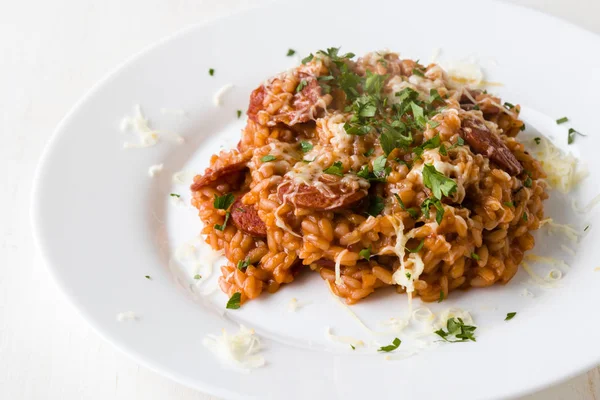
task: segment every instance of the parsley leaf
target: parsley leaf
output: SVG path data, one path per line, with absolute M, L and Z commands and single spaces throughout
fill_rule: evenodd
M 525 187 L 531 188 L 532 186 L 532 181 L 531 177 L 528 176 L 523 183 Z
M 414 148 L 413 151 L 416 155 L 420 157 L 423 153 L 425 149 L 431 149 L 439 147 L 441 143 L 441 139 L 439 135 L 436 135 L 419 146 Z
M 173 197 L 179 198 L 182 197 L 178 194 L 174 193 L 170 193 L 170 196 Z
M 230 298 L 226 306 L 227 309 L 239 309 L 240 307 L 241 297 L 241 293 L 239 292 L 235 292 Z
M 376 148 L 372 147 L 371 148 L 367 150 L 368 151 L 362 154 L 366 157 L 369 157 L 374 153 L 375 149 Z
M 297 86 L 295 92 L 298 93 L 302 91 L 308 84 L 308 82 L 304 79 L 303 78 Z
M 515 207 L 514 202 L 503 202 L 503 206 L 504 205 L 508 207 Z
M 430 214 L 430 206 L 434 206 L 436 210 L 436 221 L 439 225 L 442 221 L 444 213 L 444 209 L 442 204 L 440 200 L 435 198 L 429 198 L 424 200 L 421 206 L 421 210 L 425 218 L 429 218 Z
M 377 157 L 373 162 L 373 173 L 376 179 L 381 181 L 385 181 L 386 177 L 390 174 L 391 170 L 390 166 L 386 168 L 385 166 L 387 162 L 387 157 L 386 157 L 382 155 L 382 156 Z
M 416 219 L 418 218 L 418 211 L 417 209 L 412 207 L 410 208 L 406 208 L 403 202 L 399 196 L 398 194 L 394 194 L 402 209 L 403 210 L 407 212 L 411 217 L 411 218 Z
M 193 278 L 196 280 L 198 280 L 202 278 L 203 277 L 199 274 L 195 274 Z
M 418 253 L 423 247 L 424 243 L 424 239 L 423 238 L 416 248 L 412 249 L 406 248 L 410 253 Z
M 509 321 L 510 320 L 516 316 L 517 312 L 511 312 L 507 313 L 507 317 L 506 315 L 505 321 Z
M 572 144 L 575 140 L 576 134 L 583 136 L 587 136 L 579 132 L 572 128 L 569 128 L 568 133 L 568 144 Z
M 463 320 L 460 318 L 450 318 L 447 322 L 447 331 L 440 329 L 434 333 L 441 337 L 444 341 L 451 342 L 464 342 L 469 340 L 476 341 L 474 336 L 475 326 L 465 325 Z M 450 336 L 454 336 L 455 340 L 449 340 L 448 337 Z
M 440 303 L 444 300 L 445 296 L 444 291 L 442 290 L 440 290 L 440 294 L 439 296 L 438 303 Z
M 541 142 L 541 138 L 539 137 L 535 137 L 534 139 L 535 143 L 539 145 Z
M 336 161 L 330 166 L 324 170 L 322 171 L 325 173 L 339 176 L 343 176 L 343 169 L 342 162 L 340 161 Z
M 378 351 L 383 352 L 391 352 L 395 350 L 400 346 L 401 342 L 402 341 L 398 338 L 396 338 L 393 340 L 391 345 L 383 346 L 378 349 Z
M 306 153 L 312 150 L 314 146 L 313 145 L 313 144 L 307 141 L 301 141 L 300 143 L 301 149 L 303 153 Z
M 289 49 L 286 55 L 287 56 L 289 57 L 294 55 L 296 52 L 295 50 L 291 49 Z
M 208 72 L 210 76 L 214 76 L 215 70 L 212 68 L 210 68 Z
M 213 205 L 215 209 L 221 209 L 226 210 L 232 205 L 235 200 L 235 198 L 233 194 L 232 193 L 228 193 L 228 194 L 221 196 L 214 195 L 214 200 Z
M 365 248 L 360 251 L 359 254 L 361 257 L 367 260 L 369 260 L 371 256 L 371 246 L 367 247 L 369 248 Z
M 311 53 L 306 57 L 301 60 L 302 65 L 303 64 L 305 64 L 311 61 L 314 57 L 315 56 Z
M 370 198 L 370 200 L 369 205 L 367 211 L 368 214 L 375 217 L 381 213 L 385 207 L 384 199 L 382 197 L 378 196 L 374 196 Z
M 216 229 L 220 231 L 224 231 L 225 228 L 230 217 L 230 213 L 228 210 L 225 215 L 225 219 L 223 225 L 217 224 L 214 225 L 214 229 Z
M 351 344 L 350 343 L 350 347 L 353 349 L 351 350 L 355 350 L 355 346 Z
M 243 271 L 250 265 L 249 262 L 249 258 L 248 258 L 238 261 L 237 265 L 237 269 L 241 271 Z
M 471 258 L 478 261 L 480 260 L 480 256 L 474 252 L 471 253 Z
M 564 117 L 560 118 L 556 120 L 556 124 L 561 124 L 567 122 L 569 120 L 568 117 Z
M 437 171 L 433 165 L 429 164 L 424 164 L 422 174 L 423 178 L 423 182 L 425 186 L 432 190 L 435 198 L 441 201 L 442 195 L 449 196 L 456 191 L 457 185 L 455 181 L 447 177 L 443 174 Z
M 588 224 L 584 229 L 584 232 L 588 230 L 590 227 Z
M 413 67 L 412 74 L 416 75 L 420 77 L 424 77 L 425 76 L 422 71 L 416 68 L 414 68 Z
M 148 275 L 146 275 L 145 278 L 149 280 L 151 280 L 151 277 Z
M 261 162 L 268 162 L 273 161 L 277 159 L 275 156 L 271 155 L 266 155 L 261 158 Z

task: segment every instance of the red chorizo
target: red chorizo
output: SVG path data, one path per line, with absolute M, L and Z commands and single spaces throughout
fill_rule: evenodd
M 239 197 L 233 204 L 231 208 L 231 217 L 233 222 L 237 228 L 255 237 L 266 237 L 267 231 L 265 223 L 261 220 L 254 205 L 245 205 Z

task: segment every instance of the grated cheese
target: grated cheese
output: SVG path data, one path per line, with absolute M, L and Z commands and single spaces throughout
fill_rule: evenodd
M 182 170 L 172 175 L 172 182 L 176 184 L 191 185 L 192 182 L 195 175 L 193 172 Z
M 567 224 L 559 224 L 554 222 L 552 218 L 548 218 L 540 221 L 540 226 L 547 226 L 549 234 L 561 233 L 565 235 L 569 239 L 576 243 L 581 235 L 581 233 L 576 230 L 571 226 Z
M 125 149 L 150 147 L 156 145 L 159 140 L 158 132 L 150 127 L 147 118 L 143 115 L 140 104 L 136 104 L 134 107 L 134 112 L 133 116 L 127 116 L 122 119 L 120 126 L 120 130 L 124 132 L 131 130 L 138 135 L 139 143 L 124 142 L 123 146 Z
M 151 177 L 153 177 L 155 176 L 163 170 L 163 164 L 157 164 L 149 167 L 148 171 L 148 175 Z
M 335 267 L 335 283 L 340 286 L 343 282 L 341 278 L 341 260 L 343 257 L 348 251 L 348 249 L 345 249 L 340 252 L 336 258 Z
M 526 254 L 524 258 L 529 261 L 538 262 L 565 268 L 569 270 L 570 266 L 562 260 L 550 257 L 539 256 L 534 254 Z
M 330 327 L 326 327 L 325 336 L 330 340 L 333 342 L 336 342 L 344 344 L 351 345 L 356 346 L 354 347 L 364 346 L 365 344 L 363 340 L 358 339 L 348 336 L 338 336 L 331 333 L 331 329 Z
M 528 297 L 533 298 L 536 296 L 533 293 L 528 290 L 528 289 L 525 288 L 521 291 L 520 296 L 524 297 Z
M 587 213 L 591 211 L 594 207 L 600 203 L 600 194 L 599 194 L 593 198 L 590 202 L 589 204 L 582 208 L 577 205 L 576 200 L 574 197 L 572 200 L 572 208 L 576 211 L 580 213 Z
M 213 102 L 215 106 L 220 106 L 222 103 L 222 98 L 225 94 L 227 92 L 234 87 L 234 85 L 230 83 L 228 83 L 222 87 L 214 94 L 213 98 Z
M 446 328 L 448 320 L 454 318 L 461 318 L 466 325 L 476 326 L 473 319 L 471 315 L 468 311 L 458 308 L 450 308 L 441 312 L 438 317 L 433 324 L 433 330 L 444 329 Z
M 535 148 L 535 156 L 540 162 L 547 175 L 547 181 L 549 185 L 563 193 L 567 193 L 573 189 L 588 173 L 579 168 L 578 161 L 570 152 L 566 154 L 557 147 L 547 138 L 540 136 L 540 143 Z
M 124 312 L 118 313 L 116 317 L 117 321 L 121 322 L 131 320 L 131 321 L 135 321 L 139 320 L 139 317 L 132 311 L 126 311 L 128 312 Z
M 205 337 L 203 341 L 204 346 L 208 348 L 226 366 L 245 373 L 250 372 L 250 370 L 261 367 L 265 365 L 265 359 L 260 353 L 261 347 L 260 340 L 253 329 L 249 329 L 240 324 L 240 329 L 238 333 L 232 335 L 228 334 L 226 330 L 222 328 L 222 334 L 218 336 L 210 334 Z
M 296 298 L 292 298 L 288 304 L 288 310 L 289 312 L 293 312 L 297 311 L 298 307 L 298 303 Z
M 567 253 L 572 256 L 576 256 L 576 254 L 574 250 L 563 244 L 560 245 L 561 249 Z
M 532 269 L 527 262 L 523 261 L 521 265 L 522 265 L 523 269 L 529 274 L 533 281 L 539 285 L 540 286 L 546 288 L 555 288 L 559 286 L 554 282 L 550 281 L 549 281 L 538 275 Z

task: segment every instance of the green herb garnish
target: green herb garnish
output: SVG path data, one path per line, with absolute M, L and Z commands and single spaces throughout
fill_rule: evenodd
M 301 141 L 300 143 L 301 149 L 303 153 L 306 153 L 312 150 L 314 146 L 313 145 L 313 144 L 307 141 Z
M 237 265 L 237 269 L 241 271 L 244 271 L 250 264 L 249 265 L 249 260 L 250 259 L 246 258 L 245 259 L 238 261 Z
M 145 278 L 149 280 L 151 280 L 151 277 L 148 275 L 146 275 Z
M 325 173 L 339 176 L 343 176 L 343 169 L 342 162 L 340 161 L 336 161 L 330 166 L 324 170 L 322 171 Z
M 522 217 L 522 218 L 524 221 L 528 221 L 528 218 L 527 213 L 528 212 L 524 211 Z
M 556 120 L 556 124 L 561 124 L 567 122 L 569 120 L 568 117 L 564 117 L 560 118 Z
M 416 219 L 418 218 L 418 211 L 417 209 L 412 207 L 410 208 L 406 208 L 403 202 L 399 196 L 398 194 L 394 194 L 402 209 L 403 210 L 407 212 L 411 217 L 411 218 Z
M 476 341 L 474 336 L 475 326 L 465 325 L 461 318 L 450 318 L 447 322 L 447 331 L 440 329 L 434 332 L 436 334 L 441 337 L 445 341 L 454 343 L 457 342 L 464 342 L 469 340 Z M 452 336 L 454 336 L 454 340 L 447 339 Z
M 174 193 L 170 193 L 170 196 L 173 197 L 179 198 L 182 197 L 178 194 Z
M 471 258 L 477 261 L 481 260 L 480 259 L 480 256 L 474 252 L 471 253 Z
M 523 183 L 525 187 L 530 188 L 532 187 L 532 181 L 531 177 L 528 176 Z
M 261 162 L 264 162 L 262 163 L 273 161 L 277 159 L 275 156 L 271 155 L 266 155 L 261 158 Z
M 223 225 L 217 224 L 214 225 L 214 229 L 216 229 L 220 231 L 224 231 L 225 228 L 230 217 L 230 213 L 228 210 L 225 215 L 225 219 Z
M 541 142 L 541 138 L 539 137 L 535 137 L 534 139 L 535 143 L 539 145 Z
M 196 280 L 198 280 L 202 278 L 203 277 L 199 274 L 195 274 L 193 278 Z
M 221 209 L 226 210 L 232 205 L 235 200 L 235 196 L 231 193 L 221 196 L 217 196 L 215 193 L 214 198 L 213 205 L 215 209 Z
M 210 68 L 208 72 L 210 76 L 214 76 L 215 70 L 212 68 Z
M 298 93 L 302 91 L 308 84 L 308 82 L 304 79 L 303 78 L 297 86 L 295 92 Z
M 515 106 L 512 104 L 508 102 L 505 102 L 504 105 L 505 108 L 510 109 L 514 108 Z
M 383 352 L 391 352 L 395 350 L 400 346 L 401 342 L 402 341 L 398 338 L 395 338 L 392 342 L 392 344 L 387 346 L 380 347 L 378 350 L 378 351 Z
M 423 247 L 424 243 L 424 239 L 421 239 L 421 240 L 417 247 L 413 249 L 405 248 L 411 253 L 418 253 Z
M 369 248 L 365 248 L 360 251 L 359 254 L 361 257 L 367 260 L 369 260 L 371 256 L 371 246 L 367 247 Z
M 588 225 L 584 228 L 584 232 L 588 230 L 590 227 L 590 225 Z
M 228 301 L 226 307 L 228 309 L 239 309 L 240 307 L 241 297 L 241 293 L 239 292 L 235 292 Z
M 412 74 L 416 75 L 420 77 L 424 77 L 424 75 L 422 71 L 416 68 L 413 68 L 412 73 Z
M 444 300 L 445 296 L 444 291 L 442 290 L 440 290 L 440 293 L 439 298 L 437 302 L 440 303 Z
M 381 213 L 385 207 L 384 199 L 382 197 L 378 196 L 371 196 L 370 199 L 369 205 L 367 211 L 368 214 L 375 217 Z
M 296 52 L 295 50 L 291 49 L 289 49 L 286 55 L 287 56 L 289 57 L 294 55 Z
M 518 312 L 510 312 L 508 313 L 507 314 L 507 315 L 505 319 L 505 321 L 508 321 L 512 319 L 517 313 Z
M 515 202 L 503 202 L 504 205 L 508 207 L 513 207 L 515 206 L 514 203 Z
M 435 198 L 429 198 L 425 199 L 421 205 L 421 210 L 425 218 L 429 218 L 430 214 L 430 206 L 434 206 L 436 210 L 436 222 L 440 225 L 442 221 L 444 213 L 444 209 L 442 204 L 440 200 Z
M 423 182 L 425 186 L 432 190 L 434 197 L 441 201 L 442 195 L 449 196 L 456 191 L 457 185 L 455 181 L 447 177 L 443 174 L 437 171 L 433 165 L 429 164 L 424 164 L 422 174 L 423 178 Z
M 237 110 L 237 118 L 239 119 L 242 115 L 242 110 Z

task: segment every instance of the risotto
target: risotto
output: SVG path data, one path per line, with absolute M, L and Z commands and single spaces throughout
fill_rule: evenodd
M 221 267 L 220 288 L 231 297 L 228 307 L 234 307 L 265 292 L 273 293 L 304 270 L 317 271 L 334 293 L 352 305 L 380 288 L 393 285 L 397 292 L 419 297 L 424 301 L 441 301 L 456 289 L 479 288 L 512 280 L 526 251 L 534 247 L 532 231 L 538 229 L 543 218 L 543 202 L 547 197 L 544 171 L 515 137 L 525 128 L 519 117 L 520 106 L 504 102 L 485 91 L 471 89 L 448 76 L 438 64 L 423 65 L 390 52 L 375 52 L 356 59 L 353 53 L 341 54 L 339 49 L 331 48 L 306 57 L 300 66 L 271 78 L 251 93 L 247 121 L 237 148 L 213 155 L 204 174 L 194 177 L 192 204 L 198 209 L 207 243 L 214 249 L 223 251 L 229 263 Z

